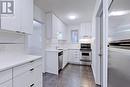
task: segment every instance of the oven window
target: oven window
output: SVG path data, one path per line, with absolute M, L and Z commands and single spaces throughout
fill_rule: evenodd
M 82 56 L 89 56 L 89 53 L 82 53 Z

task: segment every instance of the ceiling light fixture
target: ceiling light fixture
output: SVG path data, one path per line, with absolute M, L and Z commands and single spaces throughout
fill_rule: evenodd
M 130 13 L 130 11 L 113 11 L 108 15 L 111 16 L 120 16 L 125 15 L 129 13 Z
M 74 20 L 78 17 L 75 15 L 70 15 L 69 18 L 70 20 Z

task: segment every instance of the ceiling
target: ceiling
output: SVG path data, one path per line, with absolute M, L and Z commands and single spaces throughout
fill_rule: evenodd
M 74 25 L 78 24 L 82 22 L 91 22 L 92 20 L 92 16 L 96 2 L 96 0 L 34 0 L 36 4 L 46 12 L 51 11 L 55 13 L 57 17 L 58 17 L 65 23 L 69 25 Z M 73 20 L 68 19 L 68 15 L 72 15 L 71 14 L 77 15 L 77 19 Z

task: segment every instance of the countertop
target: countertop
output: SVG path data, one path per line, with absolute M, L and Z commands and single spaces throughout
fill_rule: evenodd
M 59 52 L 69 50 L 81 50 L 77 48 L 69 48 L 67 49 L 60 50 L 56 49 L 46 49 L 46 51 Z
M 41 56 L 27 55 L 23 55 L 21 56 L 14 56 L 16 57 L 12 56 L 5 56 L 7 57 L 3 56 L 0 56 L 0 60 L 1 58 L 0 63 L 0 71 L 2 71 L 15 67 L 29 62 L 32 61 L 42 58 Z
M 48 51 L 53 52 L 60 52 L 64 50 L 60 50 L 52 49 L 46 49 L 46 51 L 50 52 Z

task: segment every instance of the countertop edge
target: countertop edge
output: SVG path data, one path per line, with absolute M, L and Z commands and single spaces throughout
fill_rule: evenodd
M 0 72 L 11 69 L 12 68 L 25 64 L 30 62 L 33 61 L 37 60 L 42 58 L 42 56 L 33 56 L 33 55 L 31 56 L 35 58 L 29 58 L 28 60 L 24 60 L 20 62 L 19 60 L 18 63 L 13 64 L 13 63 L 5 67 L 1 68 L 0 67 Z

